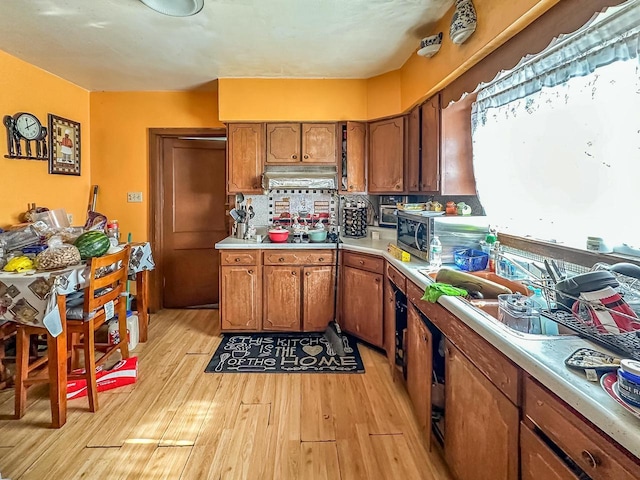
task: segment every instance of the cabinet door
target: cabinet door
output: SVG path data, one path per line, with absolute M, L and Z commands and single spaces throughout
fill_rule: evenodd
M 405 353 L 407 360 L 407 387 L 418 423 L 427 446 L 430 444 L 431 430 L 431 406 L 432 350 L 432 337 L 431 333 L 419 316 L 418 312 L 413 305 L 409 305 L 407 315 L 407 348 Z
M 366 163 L 366 124 L 355 122 L 347 122 L 347 189 L 348 193 L 366 192 L 366 186 L 365 167 Z
M 263 276 L 263 295 L 264 299 L 263 330 L 274 331 L 300 331 L 301 323 L 301 268 L 294 266 L 265 266 Z
M 343 319 L 342 326 L 350 333 L 378 347 L 383 348 L 383 313 L 382 309 L 383 295 L 383 288 L 382 275 L 350 267 L 344 267 L 342 290 Z
M 477 96 L 477 92 L 468 95 L 463 99 L 441 110 L 441 134 L 442 164 L 441 195 L 477 195 L 475 177 L 473 172 L 471 126 L 471 107 Z
M 261 176 L 263 168 L 265 150 L 264 135 L 264 124 L 228 124 L 227 159 L 227 193 L 261 193 Z
M 405 117 L 397 117 L 391 119 L 369 123 L 369 162 L 368 189 L 370 193 L 400 193 L 405 189 L 403 180 L 404 170 L 403 164 L 405 141 L 404 125 Z
M 286 164 L 300 162 L 300 124 L 296 123 L 285 123 L 281 124 L 266 124 L 266 163 Z
M 324 331 L 327 326 L 334 318 L 334 284 L 335 280 L 334 273 L 334 267 L 328 266 L 308 266 L 303 268 L 303 331 Z
M 259 331 L 261 327 L 261 281 L 258 267 L 252 266 L 221 266 L 221 287 L 220 303 L 221 325 L 222 330 L 248 330 Z
M 421 148 L 420 136 L 421 110 L 420 106 L 416 106 L 410 113 L 408 119 L 408 145 L 406 171 L 407 192 L 419 192 L 421 187 L 420 174 Z
M 422 106 L 422 122 L 421 127 L 422 131 L 421 142 L 421 177 L 419 190 L 422 192 L 435 192 L 439 190 L 440 152 L 440 93 L 425 102 Z
M 383 313 L 384 319 L 384 347 L 392 372 L 395 367 L 395 341 L 396 319 L 396 306 L 394 290 L 389 280 L 385 278 L 384 287 Z
M 336 164 L 337 147 L 336 142 L 336 124 L 308 124 L 302 124 L 302 162 L 307 163 L 327 163 Z
M 578 478 L 542 440 L 532 431 L 525 425 L 521 422 L 520 431 L 521 475 L 521 480 L 578 480 Z
M 445 353 L 445 455 L 447 463 L 457 480 L 518 480 L 518 449 L 519 411 L 463 354 L 447 341 Z

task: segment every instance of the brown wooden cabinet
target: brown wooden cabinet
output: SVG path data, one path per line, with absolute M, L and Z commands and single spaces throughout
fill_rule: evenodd
M 334 286 L 335 278 L 334 276 L 335 268 L 330 266 L 305 266 L 303 269 L 303 292 L 302 296 L 303 304 L 302 327 L 303 331 L 324 331 L 327 326 L 334 318 Z
M 358 193 L 366 191 L 366 124 L 358 122 L 347 122 L 344 133 L 346 137 L 346 152 L 345 164 L 341 166 L 341 172 L 344 184 L 340 184 L 341 192 L 348 193 Z
M 301 325 L 301 267 L 292 265 L 285 266 L 263 266 L 263 315 L 262 328 L 266 331 L 300 331 Z
M 421 108 L 421 147 L 420 170 L 420 179 L 419 192 L 436 192 L 440 190 L 440 133 L 441 105 L 440 94 L 436 94 L 424 103 Z
M 477 195 L 473 167 L 473 159 L 471 129 L 471 108 L 477 94 L 473 93 L 441 110 L 441 158 L 442 174 L 440 189 L 442 195 Z
M 382 274 L 351 267 L 345 265 L 342 276 L 342 310 L 341 325 L 344 330 L 380 348 L 384 347 L 383 318 L 383 278 Z
M 393 372 L 395 365 L 395 341 L 396 319 L 396 303 L 394 290 L 389 279 L 387 278 L 384 283 L 383 309 L 384 325 L 384 348 L 391 368 Z
M 466 356 L 447 340 L 445 351 L 445 430 L 444 447 L 446 461 L 457 480 L 518 480 L 518 454 L 519 410 L 481 372 Z
M 421 136 L 421 106 L 417 106 L 408 114 L 407 127 L 407 147 L 405 171 L 406 175 L 406 190 L 409 192 L 420 192 L 420 182 Z
M 404 191 L 404 163 L 405 141 L 405 116 L 388 119 L 369 123 L 369 152 L 368 175 L 368 193 L 400 193 Z
M 266 164 L 297 164 L 301 163 L 322 164 L 336 164 L 336 125 L 332 123 L 271 123 L 266 125 Z
M 234 266 L 221 266 L 220 303 L 221 329 L 227 331 L 246 330 L 257 331 L 261 330 L 262 321 L 262 285 L 260 273 L 260 267 L 256 265 L 250 266 L 240 265 Z
M 231 194 L 240 192 L 247 193 L 262 193 L 261 176 L 263 169 L 265 152 L 264 129 L 264 124 L 260 123 L 248 124 L 229 124 L 227 128 L 227 192 Z
M 578 476 L 574 474 L 546 444 L 531 430 L 523 423 L 521 423 L 520 432 L 521 480 L 578 480 Z
M 407 312 L 407 336 L 406 347 L 407 377 L 406 382 L 416 418 L 424 440 L 428 448 L 430 443 L 431 435 L 431 392 L 432 364 L 433 360 L 432 353 L 432 337 L 431 333 L 420 317 L 415 307 L 410 305 Z

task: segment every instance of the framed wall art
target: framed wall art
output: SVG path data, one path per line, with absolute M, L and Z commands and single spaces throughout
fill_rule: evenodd
M 80 123 L 51 114 L 48 114 L 49 141 L 49 174 L 55 174 L 74 175 L 79 176 L 81 173 L 81 163 Z

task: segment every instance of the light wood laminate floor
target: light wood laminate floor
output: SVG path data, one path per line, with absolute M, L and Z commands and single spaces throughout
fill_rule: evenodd
M 87 397 L 70 401 L 68 423 L 60 430 L 49 429 L 50 415 L 46 386 L 31 387 L 26 416 L 20 420 L 13 420 L 13 391 L 0 391 L 0 473 L 2 478 L 19 479 L 196 479 L 330 479 L 410 479 L 447 480 L 451 478 L 438 453 L 426 452 L 420 443 L 408 396 L 401 385 L 392 381 L 386 359 L 381 353 L 359 345 L 366 369 L 366 374 L 204 374 L 204 369 L 219 343 L 216 310 L 165 310 L 152 316 L 148 343 L 139 345 L 134 352 L 139 358 L 139 378 L 136 384 L 99 394 L 100 410 L 93 414 L 87 411 Z

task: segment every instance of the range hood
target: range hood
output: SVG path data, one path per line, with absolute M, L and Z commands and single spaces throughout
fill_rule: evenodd
M 265 191 L 278 189 L 323 190 L 337 190 L 337 166 L 297 166 L 266 166 L 262 178 L 262 186 Z

